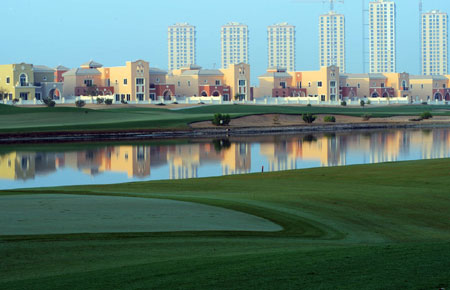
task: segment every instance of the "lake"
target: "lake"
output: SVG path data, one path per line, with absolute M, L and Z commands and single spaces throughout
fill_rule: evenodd
M 231 137 L 227 139 L 211 139 L 167 140 L 113 143 L 41 144 L 19 145 L 0 145 L 0 189 L 5 189 L 90 184 L 104 184 L 137 181 L 192 178 L 297 169 L 330 166 L 335 166 L 450 157 L 450 127 L 437 129 L 364 131 L 312 134 L 240 137 Z

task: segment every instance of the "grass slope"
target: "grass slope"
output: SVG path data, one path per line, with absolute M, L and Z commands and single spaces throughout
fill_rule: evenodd
M 211 120 L 214 113 L 227 113 L 234 117 L 256 114 L 278 113 L 283 114 L 299 114 L 303 113 L 326 114 L 341 114 L 359 116 L 369 113 L 376 117 L 382 117 L 400 115 L 411 115 L 416 116 L 425 111 L 431 111 L 435 115 L 450 115 L 450 111 L 447 106 L 392 106 L 357 108 L 344 107 L 268 106 L 242 105 L 225 105 L 203 106 L 175 111 L 161 108 L 114 108 L 99 110 L 80 108 L 61 107 L 49 108 L 24 108 L 5 105 L 0 105 L 0 133 L 67 131 L 102 130 L 163 129 L 174 129 L 187 128 L 190 122 Z
M 0 289 L 97 289 L 101 288 L 128 289 L 240 289 L 430 289 L 449 288 L 450 281 L 450 164 L 448 159 L 436 160 L 326 168 L 198 179 L 131 183 L 118 185 L 82 186 L 28 190 L 6 191 L 0 194 L 44 193 L 68 193 L 134 196 L 193 201 L 243 211 L 269 219 L 283 226 L 285 230 L 275 233 L 241 232 L 228 232 L 72 235 L 25 237 L 4 237 L 0 239 Z

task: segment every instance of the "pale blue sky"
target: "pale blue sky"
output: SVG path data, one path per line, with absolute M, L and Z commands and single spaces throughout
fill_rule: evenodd
M 24 62 L 54 66 L 61 64 L 70 67 L 76 67 L 88 60 L 93 59 L 107 66 L 123 65 L 126 60 L 143 59 L 149 61 L 151 66 L 167 69 L 167 26 L 179 22 L 187 22 L 197 26 L 197 63 L 205 68 L 220 67 L 220 26 L 231 21 L 241 22 L 250 26 L 250 62 L 252 66 L 252 78 L 254 83 L 257 76 L 265 72 L 267 65 L 267 26 L 279 22 L 287 22 L 297 26 L 297 70 L 314 70 L 319 68 L 318 59 L 318 16 L 327 11 L 329 6 L 321 3 L 299 3 L 294 0 L 228 0 L 224 1 L 208 0 L 173 0 L 157 1 L 135 0 L 120 1 L 116 0 L 0 0 L 2 15 L 2 23 L 6 24 L 1 33 L 4 42 L 0 49 L 0 63 Z M 397 0 L 397 70 L 417 74 L 419 70 L 419 39 L 418 0 Z M 346 15 L 347 72 L 362 72 L 362 45 L 361 41 L 362 17 L 362 0 L 345 0 L 345 4 L 338 4 L 336 10 Z M 424 11 L 435 9 L 450 12 L 450 0 L 424 0 Z M 369 0 L 365 0 L 367 8 Z

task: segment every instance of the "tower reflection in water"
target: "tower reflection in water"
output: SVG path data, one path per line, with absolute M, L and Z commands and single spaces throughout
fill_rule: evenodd
M 52 174 L 60 169 L 69 168 L 93 177 L 110 172 L 122 173 L 128 179 L 149 179 L 153 170 L 164 171 L 160 175 L 167 179 L 199 178 L 199 168 L 219 168 L 222 175 L 258 172 L 262 161 L 268 171 L 288 170 L 308 167 L 306 163 L 313 163 L 319 166 L 338 166 L 359 163 L 373 163 L 415 159 L 425 159 L 450 157 L 450 129 L 434 129 L 432 130 L 400 130 L 352 133 L 336 133 L 309 135 L 256 137 L 212 140 L 189 140 L 185 144 L 155 145 L 150 144 L 128 145 L 106 145 L 71 151 L 64 151 L 64 145 L 61 146 L 61 151 L 54 152 L 22 149 L 0 152 L 0 178 L 6 180 L 28 180 Z M 252 158 L 256 165 L 252 168 Z

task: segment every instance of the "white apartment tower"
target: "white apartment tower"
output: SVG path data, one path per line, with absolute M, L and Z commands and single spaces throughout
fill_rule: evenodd
M 268 67 L 281 67 L 285 68 L 289 71 L 295 71 L 295 26 L 291 25 L 287 23 L 280 23 L 268 27 Z
M 448 17 L 447 13 L 436 10 L 432 10 L 431 12 L 423 13 L 421 17 L 422 28 L 421 35 L 422 39 L 421 43 L 422 73 L 424 75 L 444 75 L 448 74 Z
M 221 56 L 222 64 L 222 68 L 224 69 L 228 68 L 229 65 L 241 63 L 249 63 L 249 33 L 248 26 L 240 23 L 231 22 L 221 27 L 221 40 L 222 58 Z
M 196 63 L 196 31 L 195 26 L 190 25 L 187 23 L 179 23 L 168 27 L 168 65 L 169 71 L 190 65 Z
M 385 0 L 377 0 L 369 3 L 369 30 L 370 64 L 370 73 L 385 73 L 396 72 L 396 6 L 393 1 Z
M 335 65 L 340 68 L 340 72 L 345 73 L 346 68 L 345 63 L 345 20 L 344 15 L 331 11 L 327 14 L 320 16 L 319 25 L 319 47 L 320 65 L 321 67 Z

